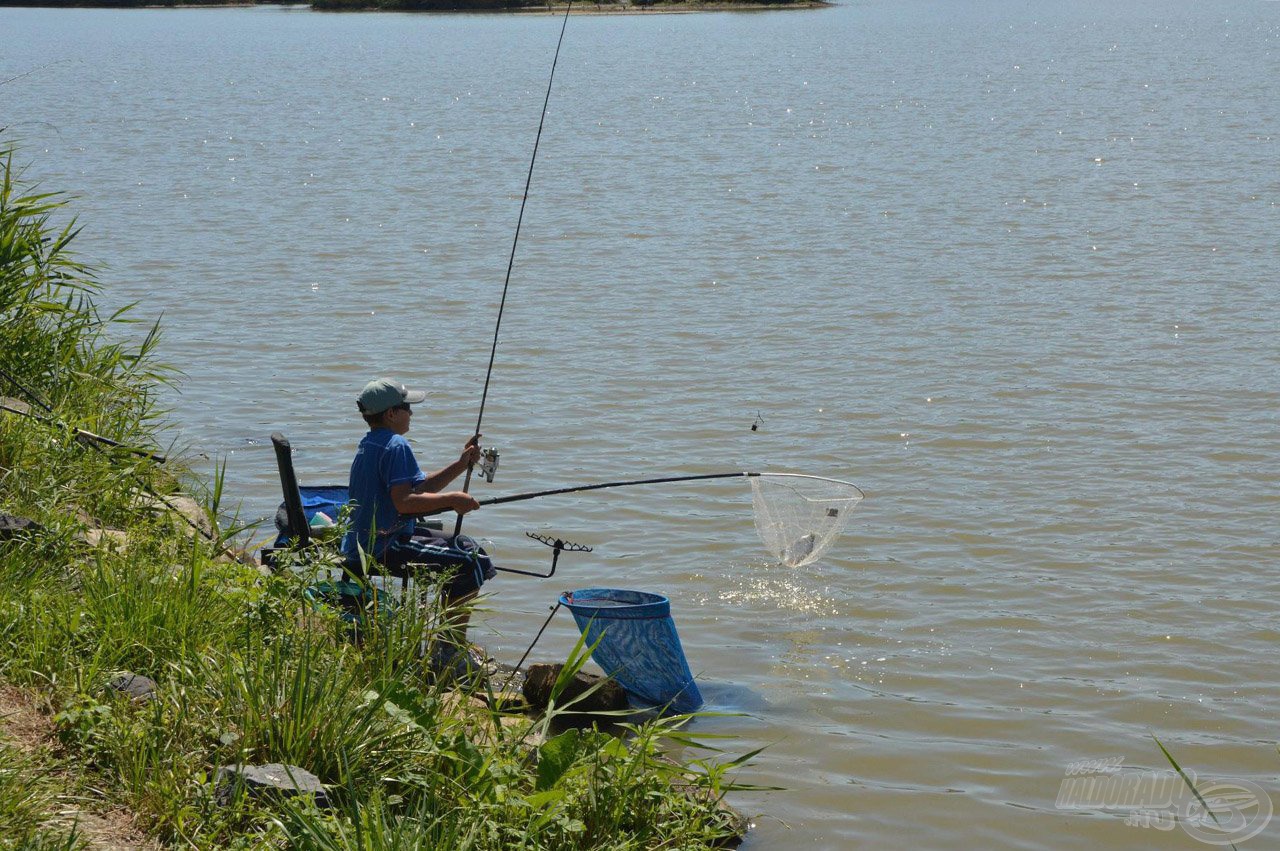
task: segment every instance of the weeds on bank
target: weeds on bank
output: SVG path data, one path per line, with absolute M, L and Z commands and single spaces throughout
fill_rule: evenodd
M 679 717 L 632 728 L 624 740 L 593 731 L 557 733 L 551 719 L 514 718 L 431 677 L 424 662 L 442 632 L 434 593 L 424 605 L 371 606 L 358 614 L 359 630 L 306 591 L 333 563 L 320 549 L 295 554 L 291 568 L 269 576 L 223 557 L 222 545 L 234 529 L 218 528 L 219 474 L 206 489 L 211 534 L 196 534 L 148 497 L 194 487 L 186 474 L 121 451 L 87 445 L 74 437 L 72 427 L 87 429 L 131 446 L 154 446 L 155 389 L 170 373 L 154 360 L 159 332 L 148 325 L 131 345 L 115 342 L 130 314 L 100 315 L 92 301 L 99 287 L 92 270 L 70 256 L 76 225 L 57 225 L 63 199 L 25 187 L 14 170 L 12 150 L 0 143 L 0 381 L 5 397 L 21 397 L 41 419 L 0 412 L 0 511 L 36 520 L 41 528 L 0 544 L 0 680 L 38 691 L 53 709 L 54 751 L 31 757 L 0 743 L 0 835 L 29 848 L 75 847 L 75 832 L 37 829 L 53 807 L 54 786 L 69 784 L 104 807 L 128 807 L 140 826 L 161 839 L 203 848 L 253 847 L 514 849 L 706 847 L 728 831 L 713 804 L 728 785 L 718 764 L 679 766 L 662 757 L 664 739 L 691 746 Z M 223 795 L 215 783 L 220 765 L 288 763 L 311 771 L 329 788 L 333 807 L 322 813 L 306 801 L 255 800 L 242 793 Z M 126 670 L 158 682 L 154 697 L 140 702 L 113 690 L 108 682 Z M 85 532 L 105 526 L 121 531 L 125 540 L 90 547 Z M 703 790 L 695 797 L 673 788 L 673 781 Z M 568 668 L 586 659 L 579 645 Z
M 37 761 L 14 746 L 0 742 L 0 837 L 4 837 L 5 847 L 39 851 L 58 849 L 73 849 L 80 845 L 74 831 L 51 827 L 45 824 L 54 802 L 54 786 L 47 777 L 48 769 Z
M 42 689 L 58 710 L 53 719 L 60 748 L 117 804 L 131 808 L 154 833 L 207 848 L 276 837 L 304 847 L 663 848 L 677 834 L 683 847 L 700 848 L 726 831 L 709 802 L 724 791 L 723 776 L 710 771 L 690 780 L 689 770 L 662 759 L 662 740 L 681 738 L 682 717 L 633 728 L 627 740 L 589 730 L 551 734 L 552 720 L 513 719 L 426 680 L 420 647 L 436 640 L 434 612 L 406 606 L 380 628 L 370 624 L 357 647 L 336 612 L 309 604 L 289 579 L 271 580 L 259 588 L 216 580 L 217 573 L 247 570 L 239 565 L 205 563 L 194 586 L 195 564 L 140 563 L 125 554 L 97 553 L 81 567 L 79 590 L 16 578 L 33 542 L 3 548 L 0 582 L 11 586 L 0 620 L 4 679 Z M 307 768 L 330 788 L 334 808 L 323 814 L 302 802 L 217 801 L 213 775 L 221 764 L 282 762 Z M 110 676 L 124 669 L 146 674 L 161 683 L 155 699 L 138 703 L 107 688 Z M 706 799 L 689 798 L 672 787 L 672 780 L 705 786 Z

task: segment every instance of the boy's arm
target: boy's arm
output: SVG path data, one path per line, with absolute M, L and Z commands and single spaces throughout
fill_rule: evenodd
M 478 508 L 479 504 L 472 496 L 461 491 L 438 493 L 415 492 L 414 486 L 408 482 L 390 487 L 390 496 L 397 511 L 403 515 L 425 515 L 453 511 L 463 514 Z
M 480 449 L 479 442 L 482 435 L 477 434 L 468 441 L 458 459 L 445 467 L 430 475 L 413 490 L 418 494 L 432 494 L 441 491 L 478 460 L 480 456 Z M 439 510 L 451 510 L 449 507 Z

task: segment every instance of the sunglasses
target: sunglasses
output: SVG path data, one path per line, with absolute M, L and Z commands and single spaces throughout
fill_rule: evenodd
M 401 403 L 393 406 L 392 410 L 406 412 L 411 413 L 412 411 L 411 405 L 408 403 Z

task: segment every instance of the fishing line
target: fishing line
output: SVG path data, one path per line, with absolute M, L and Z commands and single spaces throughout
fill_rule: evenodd
M 488 365 L 476 424 L 473 434 L 479 437 L 487 399 L 503 315 L 524 213 L 529 193 L 535 163 L 550 97 L 554 76 L 572 2 L 568 0 L 550 72 L 539 124 L 532 152 L 516 226 L 496 322 Z M 468 492 L 474 467 L 473 463 L 468 465 L 462 492 Z M 455 536 L 461 533 L 464 515 L 459 514 L 454 531 Z

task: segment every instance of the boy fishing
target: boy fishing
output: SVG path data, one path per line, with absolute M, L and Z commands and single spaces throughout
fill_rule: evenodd
M 423 473 L 405 436 L 409 430 L 413 413 L 412 406 L 426 400 L 426 393 L 411 390 L 387 377 L 369 382 L 358 396 L 357 405 L 369 429 L 359 445 L 350 472 L 351 524 L 341 543 L 347 569 L 358 575 L 364 575 L 362 552 L 376 560 L 383 573 L 401 577 L 426 574 L 447 575 L 440 592 L 459 645 L 464 637 L 469 617 L 464 605 L 495 572 L 487 555 L 467 536 L 448 537 L 444 533 L 417 525 L 415 517 L 449 511 L 465 514 L 478 508 L 480 503 L 464 491 L 443 490 L 479 459 L 479 434 L 470 438 L 458 459 L 429 476 Z

